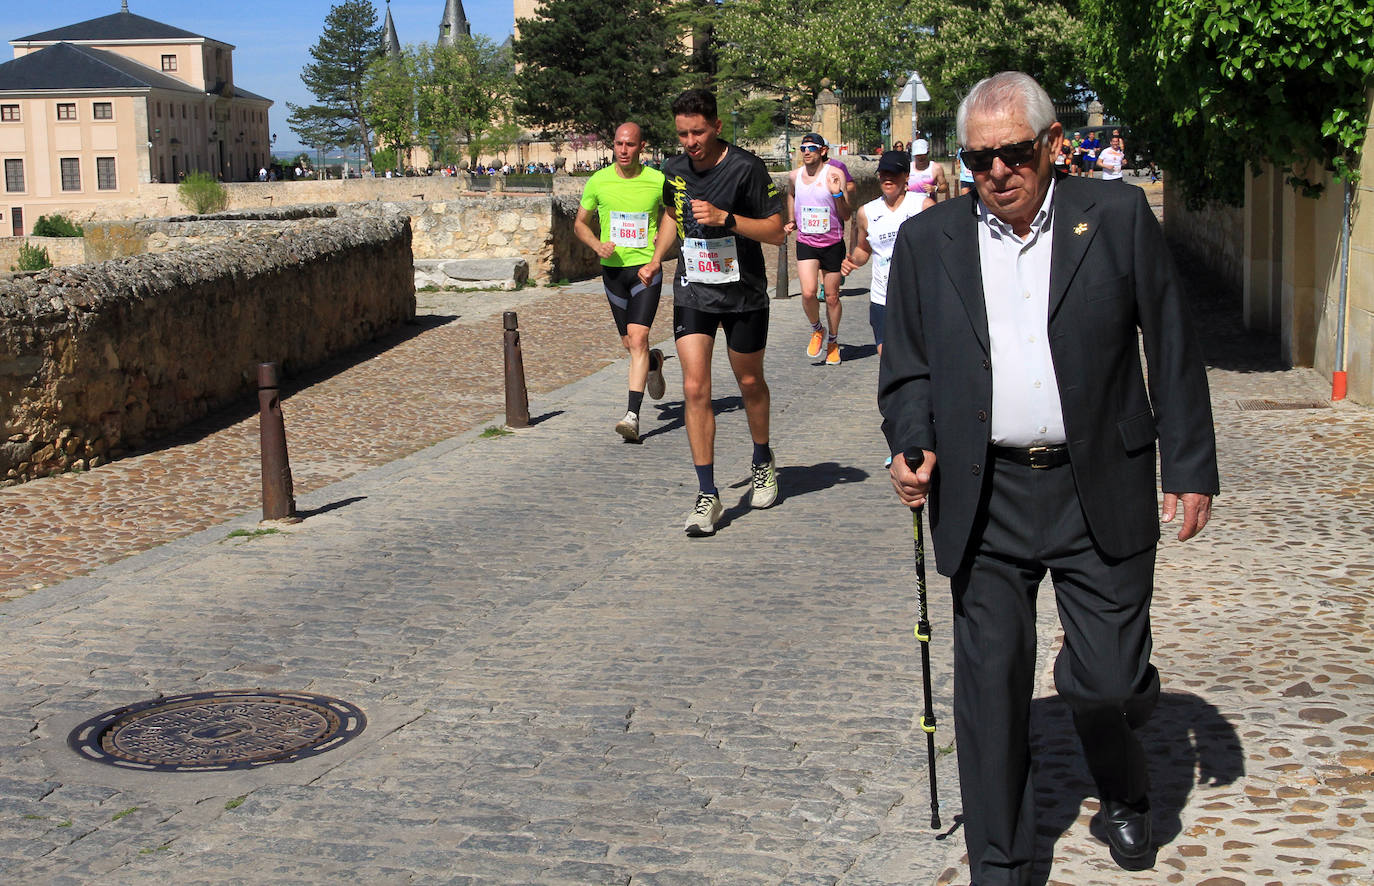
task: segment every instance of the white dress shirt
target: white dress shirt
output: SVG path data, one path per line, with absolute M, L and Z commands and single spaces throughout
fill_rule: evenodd
M 991 439 L 995 445 L 1018 447 L 1061 444 L 1066 441 L 1059 391 L 1048 339 L 1048 303 L 1053 235 L 1052 226 L 1054 185 L 1053 180 L 1024 240 L 979 203 L 979 253 L 990 344 L 993 384 Z

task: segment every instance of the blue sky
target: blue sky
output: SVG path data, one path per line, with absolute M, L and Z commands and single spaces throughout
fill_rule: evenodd
M 133 13 L 234 45 L 234 74 L 236 83 L 275 102 L 269 113 L 273 133 L 278 133 L 277 154 L 299 149 L 298 141 L 286 124 L 286 101 L 304 105 L 312 100 L 299 78 L 301 68 L 310 61 L 309 50 L 320 37 L 325 17 L 336 0 L 239 0 L 233 4 L 213 3 L 189 8 L 183 0 L 127 0 Z M 120 0 L 70 0 L 50 6 L 17 0 L 6 0 L 0 62 L 13 58 L 10 40 L 121 11 Z M 444 9 L 444 0 L 392 0 L 391 10 L 401 44 L 435 41 Z M 487 35 L 499 43 L 513 32 L 512 0 L 464 0 L 462 5 L 474 32 Z M 380 23 L 385 17 L 386 0 L 373 0 Z

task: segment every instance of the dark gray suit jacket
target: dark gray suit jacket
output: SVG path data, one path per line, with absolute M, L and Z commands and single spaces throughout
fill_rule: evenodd
M 1157 543 L 1156 439 L 1164 491 L 1214 494 L 1219 490 L 1214 433 L 1204 364 L 1187 315 L 1181 281 L 1142 190 L 1122 183 L 1070 177 L 1057 180 L 1054 195 L 1048 338 L 1058 383 L 1074 477 L 1092 538 L 1108 557 L 1125 557 Z M 988 473 L 992 396 L 988 326 L 981 279 L 975 194 L 929 208 L 902 225 L 896 243 L 888 288 L 886 334 L 879 378 L 879 405 L 892 452 L 918 447 L 937 453 L 929 510 L 938 571 L 951 576 L 965 559 Z M 1148 385 L 1140 361 L 1140 340 L 1149 366 Z

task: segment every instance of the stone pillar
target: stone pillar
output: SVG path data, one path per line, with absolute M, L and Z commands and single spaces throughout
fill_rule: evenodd
M 900 87 L 893 90 L 889 123 L 889 146 L 900 140 L 904 146 L 908 145 L 912 123 L 912 104 L 908 102 L 897 101 L 901 91 Z
M 1352 196 L 1350 248 L 1347 289 L 1346 362 L 1348 397 L 1354 402 L 1367 406 L 1374 405 L 1374 210 L 1374 203 L 1374 152 L 1367 150 L 1362 155 L 1360 183 Z M 1374 114 L 1367 123 L 1365 146 L 1374 145 Z M 1369 101 L 1374 102 L 1374 88 L 1368 92 Z
M 1270 332 L 1278 331 L 1280 324 L 1281 295 L 1280 268 L 1282 245 L 1282 177 L 1275 174 L 1272 165 L 1265 163 L 1258 176 L 1245 173 L 1244 252 L 1242 262 L 1243 285 L 1242 306 L 1243 321 L 1247 329 Z
M 828 85 L 824 85 L 816 100 L 816 109 L 813 121 L 816 131 L 832 145 L 831 158 L 838 158 L 839 152 L 838 147 L 841 141 L 840 112 L 839 100 Z
M 1283 223 L 1286 230 L 1282 241 L 1280 279 L 1282 302 L 1281 352 L 1286 363 L 1293 366 L 1313 366 L 1317 311 L 1314 281 L 1314 251 L 1317 246 L 1314 236 L 1314 220 L 1315 201 L 1302 196 L 1289 186 L 1281 188 Z
M 1103 104 L 1095 99 L 1088 103 L 1087 108 L 1087 126 L 1091 127 L 1104 125 Z

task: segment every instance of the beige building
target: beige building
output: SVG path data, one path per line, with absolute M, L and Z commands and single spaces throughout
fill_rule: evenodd
M 10 41 L 15 58 L 0 66 L 0 163 L 4 168 L 3 202 L 0 206 L 0 235 L 24 235 L 41 213 L 79 211 L 107 200 L 136 198 L 144 184 L 177 181 L 188 171 L 209 171 L 226 181 L 249 181 L 271 162 L 272 144 L 268 116 L 271 100 L 234 86 L 233 46 L 130 13 L 125 5 L 121 12 Z

